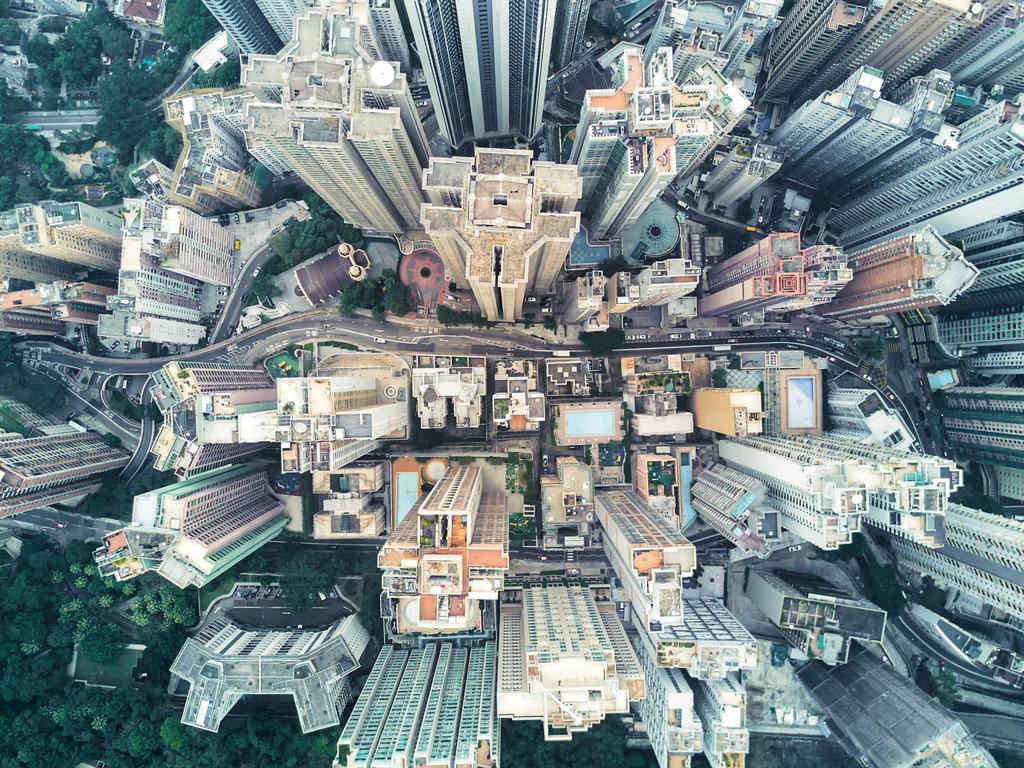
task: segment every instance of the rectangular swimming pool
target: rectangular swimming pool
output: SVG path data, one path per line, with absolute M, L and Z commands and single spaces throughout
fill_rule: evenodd
M 416 502 L 420 494 L 420 472 L 397 472 L 396 477 L 396 507 L 394 511 L 396 525 L 402 520 Z
M 787 379 L 787 427 L 796 429 L 801 428 L 813 428 L 817 426 L 817 407 L 815 387 L 815 378 L 811 376 L 793 376 Z
M 591 411 L 570 411 L 565 414 L 566 432 L 567 436 L 576 438 L 581 437 L 606 437 L 610 439 L 615 433 L 614 426 L 614 410 L 593 410 Z

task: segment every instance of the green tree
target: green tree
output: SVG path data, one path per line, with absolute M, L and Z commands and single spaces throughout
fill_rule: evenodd
M 399 316 L 403 316 L 416 309 L 410 288 L 401 282 L 396 271 L 392 269 L 385 269 L 381 277 L 384 303 L 383 308 Z
M 437 309 L 437 318 L 439 322 L 448 327 L 460 325 L 469 325 L 477 327 L 490 327 L 492 324 L 481 315 L 476 313 L 454 310 L 444 305 L 440 305 Z
M 219 25 L 201 0 L 173 0 L 168 5 L 165 17 L 164 30 L 164 39 L 182 52 L 198 49 L 219 31 Z
M 21 31 L 20 27 L 14 19 L 0 18 L 0 44 L 9 45 L 17 45 L 21 39 Z
M 348 224 L 318 196 L 311 194 L 305 198 L 310 210 L 310 217 L 303 221 L 290 221 L 282 232 L 270 240 L 271 249 L 288 265 L 294 265 L 325 251 L 341 242 L 346 242 L 358 247 L 362 241 L 362 231 Z
M 146 108 L 146 102 L 154 94 L 153 85 L 145 71 L 121 64 L 114 67 L 109 75 L 99 85 L 97 96 L 100 117 L 97 127 L 97 134 L 104 139 L 124 157 L 130 157 L 137 143 L 159 124 L 157 117 Z
M 619 329 L 610 329 L 605 331 L 579 333 L 579 340 L 593 356 L 602 357 L 623 346 L 625 342 L 625 332 Z
M 191 82 L 191 88 L 218 88 L 233 89 L 239 87 L 240 75 L 240 59 L 233 58 L 220 65 L 217 69 L 210 73 L 198 72 L 193 75 Z
M 167 748 L 173 752 L 180 752 L 184 750 L 187 744 L 187 738 L 184 727 L 178 718 L 172 717 L 166 717 L 162 723 L 160 729 L 160 735 L 161 739 Z
M 141 159 L 154 158 L 168 167 L 173 168 L 177 162 L 183 147 L 182 138 L 180 132 L 163 121 L 151 129 L 144 135 L 138 145 L 138 154 Z
M 711 371 L 711 378 L 714 387 L 723 388 L 727 386 L 727 373 L 725 368 L 717 367 Z
M 109 664 L 116 660 L 122 651 L 122 645 L 117 641 L 110 627 L 91 627 L 79 642 L 79 650 L 86 658 L 101 664 Z
M 8 119 L 18 112 L 24 111 L 29 108 L 29 101 L 23 97 L 19 96 L 12 91 L 5 80 L 0 80 L 0 120 Z

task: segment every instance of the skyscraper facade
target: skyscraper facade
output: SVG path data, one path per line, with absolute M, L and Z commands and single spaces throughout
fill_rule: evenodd
M 121 249 L 121 227 L 118 215 L 78 202 L 42 201 L 34 204 L 19 206 L 13 210 L 13 220 L 7 221 L 10 240 L 3 238 L 17 250 L 45 257 L 40 266 L 45 272 L 50 259 L 64 262 L 75 267 L 93 269 L 111 273 L 118 272 Z M 17 229 L 17 240 L 13 239 L 15 225 Z
M 278 55 L 248 57 L 240 79 L 257 93 L 257 100 L 246 105 L 249 144 L 263 143 L 348 221 L 359 227 L 392 234 L 418 226 L 421 200 L 420 176 L 430 153 L 405 77 L 392 62 L 373 62 L 370 53 L 360 45 L 360 32 L 366 26 L 357 16 L 338 9 L 309 9 L 296 19 L 295 36 Z M 290 87 L 282 89 L 281 82 L 290 82 Z
M 123 243 L 117 295 L 108 298 L 107 306 L 111 312 L 100 317 L 98 332 L 101 341 L 108 344 L 123 343 L 126 349 L 135 350 L 150 342 L 193 346 L 206 336 L 202 296 L 204 280 L 229 285 L 235 278 L 236 262 L 228 233 L 214 222 L 180 206 L 167 206 L 155 200 L 126 200 L 123 224 Z
M 977 279 L 943 314 L 953 316 L 977 309 L 990 310 L 997 307 L 1024 303 L 1024 224 L 1016 221 L 995 219 L 978 224 L 949 234 L 947 240 L 961 247 L 967 258 L 980 270 Z
M 746 726 L 747 694 L 737 674 L 733 673 L 721 679 L 707 680 L 697 680 L 694 686 L 696 711 L 704 727 L 703 752 L 713 768 L 744 768 L 749 747 L 749 732 Z
M 426 496 L 420 499 L 398 524 L 378 553 L 378 564 L 382 571 L 382 612 L 388 636 L 407 640 L 415 636 L 448 637 L 493 637 L 498 599 L 509 564 L 507 512 L 504 493 L 483 490 L 483 478 L 479 466 L 453 465 Z
M 1024 469 L 1024 436 L 1021 432 L 1019 423 L 1024 412 L 1024 388 L 992 386 L 955 387 L 944 391 L 941 415 L 944 441 L 959 459 Z
M 963 485 L 962 471 L 949 459 L 867 444 L 829 435 L 784 435 L 776 437 L 752 437 L 731 439 L 720 444 L 720 454 L 726 463 L 760 479 L 769 488 L 768 503 L 781 511 L 783 526 L 789 528 L 791 521 L 806 526 L 807 499 L 790 492 L 800 472 L 804 480 L 814 476 L 835 478 L 836 488 L 828 481 L 824 486 L 828 493 L 816 496 L 818 504 L 828 495 L 865 514 L 864 521 L 891 534 L 908 538 L 930 547 L 941 547 L 944 541 L 944 517 L 950 494 Z
M 714 206 L 724 208 L 752 194 L 754 190 L 776 173 L 782 165 L 783 157 L 772 145 L 759 143 L 752 146 L 746 143 L 737 143 L 720 163 L 710 171 L 704 186 L 705 193 L 713 196 Z
M 581 194 L 581 183 L 574 166 L 534 161 L 529 150 L 487 149 L 479 146 L 474 157 L 432 158 L 422 181 L 430 202 L 422 206 L 422 224 L 441 255 L 452 281 L 470 289 L 487 320 L 511 322 L 522 318 L 525 297 L 551 294 L 571 244 L 579 229 L 580 215 L 573 210 Z
M 991 103 L 980 113 L 959 125 L 960 136 L 956 147 L 930 162 L 911 168 L 901 176 L 879 187 L 873 188 L 839 208 L 829 219 L 829 227 L 838 232 L 840 244 L 847 248 L 871 245 L 927 225 L 942 234 L 1024 210 L 1024 116 L 1021 112 L 1024 96 Z
M 0 212 L 0 273 L 8 277 L 32 281 L 68 280 L 75 277 L 77 265 L 31 251 L 22 246 L 18 218 L 16 209 Z
M 853 271 L 853 277 L 830 302 L 819 309 L 822 314 L 842 320 L 864 318 L 915 309 L 922 309 L 947 305 L 973 284 L 978 274 L 978 269 L 966 259 L 961 251 L 950 244 L 932 226 L 925 226 L 917 231 L 849 252 L 849 264 Z
M 1024 524 L 1018 521 L 951 503 L 947 513 L 946 525 L 947 543 L 942 549 L 926 548 L 907 539 L 893 537 L 891 541 L 898 565 L 903 570 L 932 578 L 937 585 L 954 590 L 970 598 L 980 610 L 985 606 L 1006 614 L 1011 624 L 1024 628 L 1024 578 L 1020 577 L 1024 566 L 1020 557 L 1024 549 Z
M 132 525 L 107 535 L 94 554 L 100 573 L 120 581 L 134 578 L 148 571 L 154 571 L 181 588 L 203 585 L 255 551 L 278 534 L 289 520 L 283 505 L 271 492 L 264 467 L 258 464 L 224 466 L 199 474 L 187 480 L 136 496 L 133 504 Z
M 153 373 L 151 392 L 154 402 L 165 417 L 151 447 L 155 469 L 162 472 L 170 471 L 184 478 L 256 455 L 271 445 L 269 439 L 255 440 L 253 432 L 266 425 L 266 432 L 276 426 L 277 387 L 264 369 L 213 363 L 172 362 Z
M 242 54 L 266 54 L 273 53 L 280 49 L 282 39 L 275 31 L 274 27 L 262 11 L 256 0 L 202 0 L 205 6 L 224 29 Z
M 753 554 L 760 558 L 767 558 L 771 552 L 769 544 L 780 537 L 779 512 L 765 502 L 766 486 L 757 478 L 735 469 L 717 463 L 703 469 L 694 481 L 691 491 L 694 508 L 702 521 L 717 531 L 741 551 Z
M 852 541 L 852 535 L 860 531 L 862 520 L 868 509 L 867 489 L 849 462 L 818 454 L 813 445 L 789 441 L 790 436 L 731 438 L 719 442 L 719 455 L 729 468 L 736 469 L 761 481 L 767 488 L 766 503 L 780 513 L 781 526 L 821 549 L 834 550 Z
M 406 649 L 387 644 L 378 657 L 339 739 L 339 757 L 333 763 L 334 768 L 371 768 L 382 765 L 441 765 L 453 768 L 478 768 L 482 765 L 500 765 L 500 724 L 495 707 L 496 648 L 493 641 L 472 648 L 458 647 L 452 642 L 429 642 L 418 648 Z
M 705 160 L 724 135 L 734 127 L 749 103 L 736 87 L 710 65 L 700 65 L 676 86 L 670 48 L 658 49 L 645 69 L 639 46 L 628 46 L 619 59 L 613 77 L 613 89 L 587 91 L 570 159 L 577 165 L 584 184 L 580 207 L 591 226 L 591 233 L 598 238 L 614 238 L 631 226 L 676 176 L 687 174 Z
M 0 432 L 0 517 L 35 509 L 86 495 L 98 488 L 97 475 L 124 467 L 129 461 L 128 455 L 122 451 L 108 446 L 94 433 L 80 433 L 64 425 L 41 427 L 42 435 L 27 438 L 18 433 Z
M 605 594 L 599 602 L 590 586 L 579 584 L 527 585 L 519 589 L 505 591 L 501 605 L 497 703 L 498 717 L 541 720 L 545 740 L 567 740 L 601 722 L 609 715 L 628 713 L 631 704 L 645 697 L 644 673 L 619 619 L 614 603 Z
M 834 246 L 819 245 L 801 249 L 799 234 L 785 232 L 771 234 L 709 269 L 707 273 L 707 290 L 698 303 L 700 315 L 730 316 L 745 312 L 792 311 L 825 303 L 840 293 L 853 277 L 842 251 Z
M 981 20 L 984 9 L 982 5 L 965 0 L 886 0 L 866 6 L 868 17 L 845 43 L 814 68 L 793 96 L 796 101 L 810 97 L 841 82 L 850 71 L 865 65 L 884 70 L 890 78 L 889 85 L 894 87 L 935 65 L 935 59 L 969 35 Z
M 399 11 L 400 0 L 369 0 L 369 26 L 377 46 L 380 60 L 398 63 L 402 72 L 407 73 L 412 71 L 409 48 Z
M 767 56 L 768 75 L 761 93 L 764 98 L 773 101 L 785 100 L 788 95 L 802 87 L 834 53 L 840 47 L 852 37 L 868 17 L 869 11 L 866 4 L 849 0 L 798 0 L 786 15 L 772 36 Z
M 1024 6 L 1016 2 L 999 2 L 989 4 L 982 22 L 962 43 L 946 52 L 946 57 L 939 65 L 951 73 L 956 82 L 972 86 L 990 86 L 996 84 L 1004 86 L 1008 91 L 1017 92 L 1024 90 Z
M 164 100 L 165 121 L 181 133 L 183 147 L 166 187 L 160 185 L 165 201 L 183 205 L 200 214 L 209 215 L 227 210 L 259 207 L 262 193 L 247 172 L 251 159 L 246 147 L 243 126 L 244 105 L 253 97 L 243 89 L 230 92 L 217 89 L 197 92 Z
M 555 67 L 560 70 L 572 62 L 583 52 L 586 26 L 589 18 L 592 0 L 561 0 L 557 5 L 551 59 Z
M 406 8 L 442 135 L 455 147 L 468 140 L 496 136 L 518 136 L 530 139 L 540 130 L 556 14 L 556 0 L 504 0 L 483 4 L 457 0 L 406 0 Z

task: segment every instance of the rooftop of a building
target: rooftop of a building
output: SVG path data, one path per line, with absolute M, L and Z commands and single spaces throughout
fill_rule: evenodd
M 215 609 L 195 636 L 187 640 L 170 668 L 171 674 L 190 684 L 181 720 L 184 724 L 216 733 L 223 719 L 243 695 L 291 695 L 294 700 L 302 732 L 307 733 L 340 724 L 337 702 L 344 679 L 359 667 L 359 660 L 369 643 L 369 635 L 356 615 L 350 615 L 324 628 L 314 629 L 246 629 Z
M 451 643 L 429 642 L 420 648 L 406 649 L 387 644 L 381 651 L 339 739 L 339 746 L 346 748 L 344 761 L 335 763 L 336 768 L 370 768 L 384 764 L 392 765 L 397 758 L 411 755 L 415 764 L 476 768 L 493 764 L 499 749 L 499 722 L 496 715 L 494 678 L 496 669 L 495 647 L 493 641 L 474 648 L 457 647 Z
M 797 675 L 812 697 L 824 710 L 832 731 L 839 743 L 854 759 L 874 768 L 902 768 L 921 764 L 929 758 L 937 760 L 934 764 L 995 765 L 995 761 L 967 732 L 962 723 L 908 679 L 901 676 L 865 647 L 855 643 L 846 665 L 830 667 L 818 661 L 811 661 L 798 670 Z

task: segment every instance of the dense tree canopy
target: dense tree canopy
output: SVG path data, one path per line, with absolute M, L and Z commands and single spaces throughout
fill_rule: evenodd
M 471 312 L 454 310 L 446 306 L 442 305 L 437 308 L 437 321 L 448 327 L 459 325 L 469 325 L 477 327 L 488 327 L 492 324 L 479 314 Z
M 400 282 L 397 272 L 392 269 L 386 269 L 379 280 L 352 283 L 346 286 L 339 300 L 339 308 L 342 314 L 350 315 L 358 308 L 370 309 L 379 320 L 389 311 L 397 315 L 404 315 L 416 309 L 410 288 Z
M 214 71 L 207 73 L 199 71 L 194 74 L 191 81 L 191 87 L 198 88 L 217 88 L 234 89 L 238 87 L 240 82 L 240 59 L 232 58 L 219 66 Z
M 275 253 L 290 265 L 294 265 L 325 251 L 341 242 L 345 242 L 358 246 L 362 241 L 362 234 L 361 230 L 348 224 L 318 196 L 312 193 L 305 198 L 310 210 L 310 217 L 304 221 L 290 221 L 283 231 L 270 240 L 270 244 Z
M 103 4 L 98 4 L 79 20 L 68 27 L 55 44 L 51 44 L 41 35 L 37 35 L 28 41 L 23 49 L 27 58 L 38 65 L 44 82 L 56 86 L 63 82 L 73 89 L 90 85 L 102 72 L 104 54 L 112 61 L 127 62 L 133 54 L 134 44 L 130 31 L 122 19 L 113 15 Z
M 169 124 L 162 122 L 145 134 L 138 146 L 139 159 L 154 158 L 169 168 L 173 168 L 177 162 L 182 150 L 183 144 L 180 132 Z
M 13 19 L 2 18 L 0 21 L 0 44 L 9 45 L 16 45 L 20 42 L 21 36 L 21 29 L 17 22 Z
M 105 478 L 99 490 L 91 496 L 78 508 L 78 512 L 94 517 L 106 517 L 126 521 L 131 519 L 133 499 L 137 495 L 174 483 L 176 479 L 173 473 L 161 473 L 151 467 L 147 468 L 135 475 L 131 481 L 127 482 L 116 472 Z
M 26 538 L 21 555 L 0 580 L 0 695 L 4 703 L 0 720 L 0 768 L 24 768 L 28 766 L 66 766 L 103 760 L 110 768 L 145 766 L 149 768 L 329 768 L 338 736 L 338 728 L 303 737 L 294 718 L 251 718 L 225 721 L 217 735 L 180 725 L 180 715 L 165 698 L 169 664 L 185 639 L 184 625 L 196 622 L 194 590 L 179 590 L 152 574 L 122 584 L 100 578 L 92 562 L 91 546 L 73 542 L 65 555 L 43 537 Z M 80 642 L 79 652 L 100 663 L 116 657 L 124 644 L 132 640 L 147 645 L 133 685 L 109 691 L 72 684 L 66 673 L 74 641 Z M 130 619 L 118 611 L 128 602 Z
M 0 80 L 0 120 L 8 119 L 13 115 L 29 108 L 29 101 L 23 97 L 19 96 L 11 90 L 6 80 Z
M 20 355 L 14 350 L 11 335 L 3 332 L 0 336 L 0 392 L 20 401 L 44 415 L 58 412 L 65 404 L 67 399 L 66 390 L 60 383 L 42 374 L 23 369 L 20 364 Z M 2 130 L 0 130 L 0 153 L 3 148 Z
M 650 749 L 629 749 L 625 747 L 626 735 L 625 727 L 616 719 L 594 726 L 584 737 L 564 742 L 544 741 L 541 725 L 537 722 L 502 720 L 501 759 L 503 765 L 537 768 L 626 768 L 655 768 L 658 762 Z
M 182 52 L 199 48 L 217 33 L 219 25 L 201 0 L 174 0 L 168 4 L 164 26 L 164 39 Z
M 619 329 L 611 329 L 604 331 L 579 333 L 579 339 L 593 356 L 605 356 L 622 346 L 625 342 L 625 333 Z

